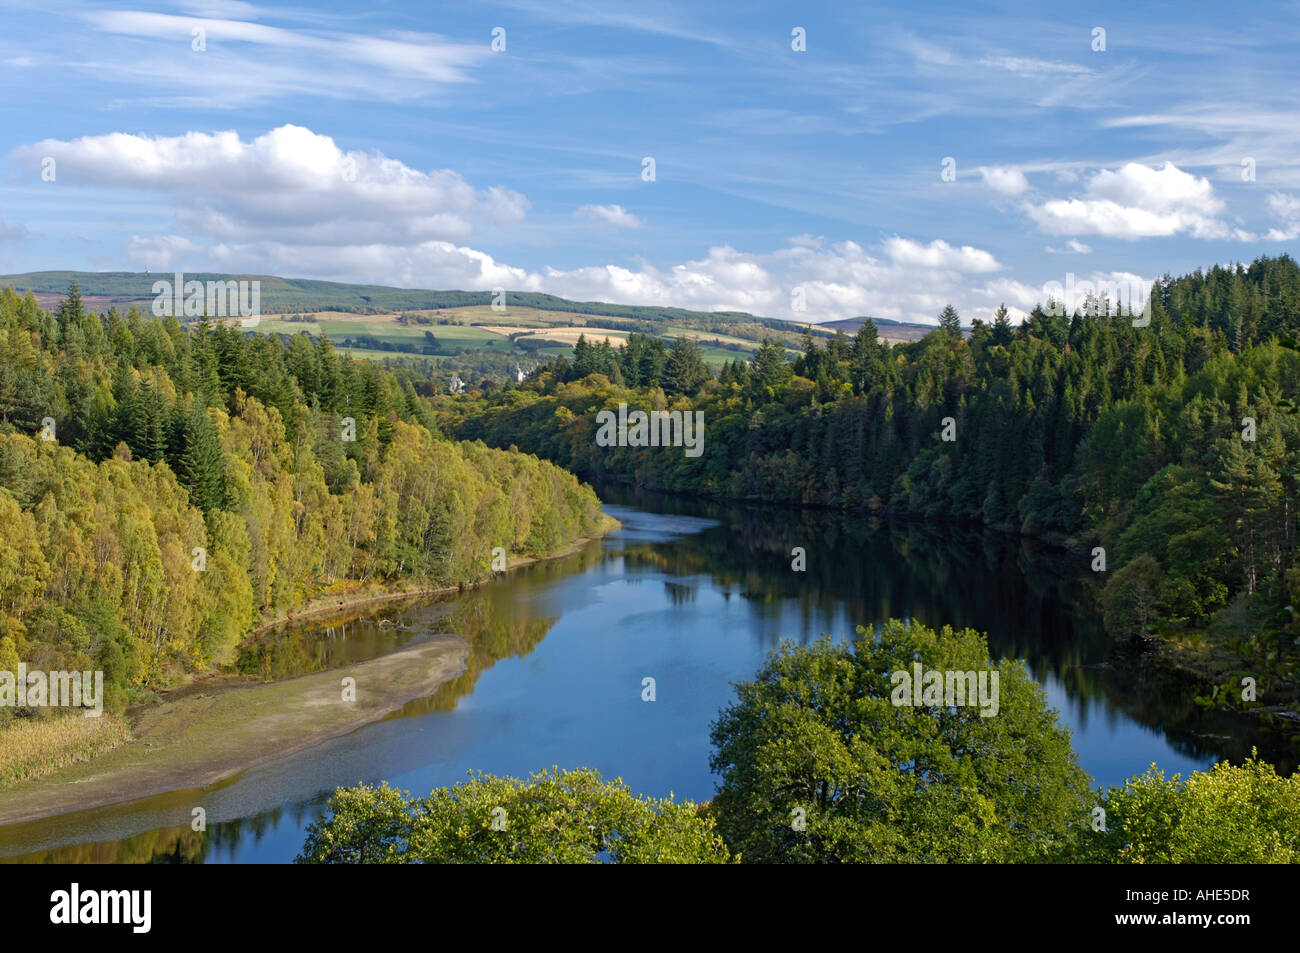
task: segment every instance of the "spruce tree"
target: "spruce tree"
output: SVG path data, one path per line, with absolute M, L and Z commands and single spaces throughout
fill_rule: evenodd
M 702 358 L 699 346 L 694 338 L 683 336 L 675 339 L 671 352 L 665 365 L 663 383 L 665 392 L 671 395 L 694 395 L 710 377 L 709 371 Z
M 939 316 L 939 324 L 940 328 L 952 336 L 961 337 L 961 327 L 959 315 L 952 305 L 948 303 Z

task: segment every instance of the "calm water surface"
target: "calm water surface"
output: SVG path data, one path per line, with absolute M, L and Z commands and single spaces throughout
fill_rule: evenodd
M 526 567 L 482 589 L 421 605 L 376 610 L 347 622 L 301 624 L 269 634 L 243 652 L 238 667 L 271 678 L 322 670 L 390 651 L 425 632 L 455 632 L 472 646 L 466 674 L 388 718 L 322 745 L 251 770 L 211 788 L 178 792 L 0 830 L 0 857 L 38 861 L 288 862 L 335 786 L 382 779 L 418 794 L 462 780 L 470 770 L 521 776 L 551 766 L 592 766 L 608 777 L 622 777 L 636 792 L 704 800 L 713 794 L 715 779 L 708 770 L 710 721 L 733 696 L 731 681 L 751 677 L 783 638 L 806 644 L 825 632 L 839 638 L 894 616 L 988 631 L 993 654 L 1023 657 L 1072 733 L 1081 764 L 1099 784 L 1114 784 L 1155 762 L 1169 773 L 1203 769 L 1220 757 L 1241 757 L 1252 745 L 1282 763 L 1288 757 L 1247 724 L 1196 709 L 1187 686 L 1086 668 L 1105 659 L 1108 647 L 1094 608 L 1087 559 L 993 532 L 919 522 L 877 523 L 830 514 L 720 506 L 605 489 L 606 510 L 623 522 L 623 530 L 568 557 Z M 200 804 L 207 811 L 207 832 L 190 831 L 191 809 Z M 799 545 L 807 551 L 807 572 L 792 572 L 790 550 Z M 657 701 L 642 702 L 642 678 L 656 679 Z

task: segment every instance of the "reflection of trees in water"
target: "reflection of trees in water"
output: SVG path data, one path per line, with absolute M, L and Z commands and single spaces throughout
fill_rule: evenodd
M 623 564 L 627 585 L 650 580 L 652 574 L 707 578 L 726 597 L 741 595 L 758 616 L 777 620 L 793 600 L 804 621 L 844 616 L 868 626 L 889 617 L 913 618 L 930 626 L 973 627 L 988 634 L 993 655 L 1024 658 L 1037 680 L 1051 675 L 1061 683 L 1084 722 L 1110 708 L 1164 734 L 1171 747 L 1191 757 L 1245 758 L 1253 747 L 1287 774 L 1300 762 L 1297 740 L 1252 718 L 1198 708 L 1192 698 L 1206 689 L 1186 676 L 1143 665 L 1101 674 L 1081 666 L 1103 661 L 1111 651 L 1094 603 L 1095 579 L 1085 558 L 1027 539 L 963 525 L 878 520 L 823 511 L 720 506 L 654 495 L 635 502 L 652 511 L 711 517 L 722 525 L 656 542 L 605 541 L 565 557 L 522 567 L 501 581 L 432 604 L 385 606 L 382 617 L 421 631 L 455 633 L 471 646 L 465 671 L 429 697 L 413 701 L 389 718 L 452 710 L 474 688 L 481 673 L 501 659 L 531 655 L 559 618 L 543 610 L 549 584 L 603 564 Z M 249 818 L 211 824 L 206 835 L 191 831 L 188 824 L 151 831 L 117 841 L 56 848 L 12 859 L 69 863 L 197 862 L 233 851 L 246 838 L 261 839 L 288 815 L 298 827 L 319 814 L 327 794 Z M 341 623 L 332 620 L 292 625 L 276 633 L 273 666 L 329 662 L 329 648 L 312 644 L 342 638 Z M 674 606 L 695 599 L 698 587 L 677 579 L 663 582 Z M 382 615 L 376 609 L 350 616 L 346 641 L 357 638 Z M 793 546 L 806 549 L 806 572 L 791 570 Z
M 209 824 L 205 832 L 195 832 L 189 823 L 150 830 L 118 840 L 68 845 L 5 859 L 4 863 L 84 864 L 202 863 L 226 853 L 232 857 L 237 847 L 243 844 L 259 842 L 278 827 L 286 814 L 282 807 L 250 817 Z M 310 804 L 297 805 L 296 821 L 315 816 Z M 324 804 L 324 795 L 317 802 Z
M 433 614 L 429 597 L 359 607 L 324 620 L 284 624 L 247 640 L 242 644 L 233 667 L 236 672 L 269 681 L 322 671 L 357 662 L 394 650 L 411 641 L 420 632 L 399 628 L 402 614 L 414 605 L 426 607 L 426 614 Z M 431 605 L 448 603 L 455 596 L 447 595 Z
M 457 606 L 435 625 L 440 630 L 454 633 L 470 645 L 465 672 L 440 686 L 433 695 L 411 701 L 387 717 L 394 718 L 453 710 L 461 698 L 471 693 L 480 675 L 500 659 L 511 657 L 523 658 L 532 653 L 559 618 L 530 618 L 525 611 L 516 612 L 513 603 L 525 601 L 526 593 L 507 587 L 489 587 L 464 594 Z M 527 580 L 521 578 L 515 584 L 526 589 L 533 588 L 539 580 L 535 576 Z M 541 564 L 528 569 L 538 569 Z
M 793 601 L 804 620 L 834 617 L 840 611 L 865 626 L 891 617 L 912 618 L 930 626 L 972 627 L 988 634 L 992 655 L 1023 658 L 1036 679 L 1056 678 L 1071 699 L 1081 724 L 1114 707 L 1141 724 L 1164 733 L 1173 748 L 1191 757 L 1245 758 L 1254 746 L 1281 770 L 1293 771 L 1300 757 L 1300 739 L 1294 732 L 1268 726 L 1255 717 L 1202 709 L 1192 700 L 1208 688 L 1189 676 L 1147 666 L 1120 665 L 1118 671 L 1104 672 L 1084 668 L 1107 660 L 1115 646 L 1104 631 L 1096 604 L 1098 577 L 1091 572 L 1090 559 L 1029 538 L 951 522 L 889 521 L 832 511 L 724 505 L 631 491 L 624 487 L 601 487 L 602 498 L 677 515 L 705 516 L 723 525 L 622 554 L 630 568 L 684 575 L 707 575 L 726 595 L 735 590 L 747 599 L 759 617 L 778 619 Z M 792 571 L 792 547 L 806 550 L 806 572 Z
M 663 585 L 670 602 L 674 607 L 685 605 L 696 601 L 698 587 L 665 580 Z
M 81 864 L 131 864 L 174 861 L 180 863 L 201 861 L 207 852 L 204 833 L 192 831 L 189 825 L 152 830 L 117 841 L 98 842 L 63 846 L 5 859 L 4 863 Z
M 1270 726 L 1256 716 L 1217 709 L 1204 710 L 1194 702 L 1195 695 L 1206 693 L 1206 685 L 1189 673 L 1151 664 L 1122 665 L 1106 677 L 1110 695 L 1124 711 L 1140 723 L 1163 731 L 1169 744 L 1179 752 L 1195 758 L 1215 757 L 1239 763 L 1249 757 L 1254 748 L 1282 774 L 1289 775 L 1300 765 L 1300 736 L 1284 725 Z
M 482 619 L 473 618 L 472 606 L 481 605 L 484 596 L 495 597 L 503 590 L 533 590 L 540 584 L 580 572 L 601 561 L 601 549 L 597 543 L 565 557 L 538 562 L 515 570 L 499 583 L 431 599 L 427 596 L 356 608 L 328 618 L 278 626 L 244 643 L 234 667 L 237 671 L 269 681 L 327 670 L 367 659 L 395 650 L 428 631 L 453 633 L 470 640 L 464 632 L 486 630 Z

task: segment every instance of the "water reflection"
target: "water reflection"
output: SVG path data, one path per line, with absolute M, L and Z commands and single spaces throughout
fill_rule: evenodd
M 236 665 L 246 676 L 283 677 L 354 662 L 400 647 L 422 631 L 454 632 L 471 645 L 465 673 L 378 723 L 203 790 L 172 793 L 38 823 L 0 828 L 0 853 L 31 861 L 212 862 L 291 859 L 334 786 L 384 778 L 418 793 L 462 779 L 468 769 L 520 775 L 547 767 L 589 765 L 648 794 L 708 798 L 714 781 L 707 768 L 709 722 L 732 696 L 731 681 L 751 676 L 783 637 L 807 643 L 823 632 L 849 638 L 858 624 L 874 625 L 892 616 L 987 631 L 993 654 L 1022 657 L 1070 726 L 1082 766 L 1103 784 L 1116 783 L 1154 760 L 1173 772 L 1205 767 L 1218 757 L 1241 758 L 1253 745 L 1287 772 L 1296 766 L 1296 749 L 1243 717 L 1199 710 L 1191 700 L 1200 687 L 1141 670 L 1099 671 L 1111 648 L 1097 620 L 1089 561 L 1032 541 L 950 524 L 867 521 L 821 512 L 711 505 L 605 487 L 602 493 L 624 530 L 567 557 L 528 566 L 493 584 L 452 597 L 359 610 L 344 619 L 296 624 L 265 634 L 247 646 Z M 658 701 L 643 705 L 638 695 L 644 675 L 657 677 Z M 206 834 L 190 830 L 190 811 L 201 802 L 208 814 Z M 806 551 L 803 571 L 792 568 L 796 546 Z

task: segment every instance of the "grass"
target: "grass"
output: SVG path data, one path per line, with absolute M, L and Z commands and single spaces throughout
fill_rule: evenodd
M 98 717 L 88 717 L 78 714 L 47 718 L 31 718 L 15 719 L 0 729 L 0 788 L 16 782 L 40 777 L 67 766 L 86 761 L 128 742 L 132 736 L 123 716 L 105 713 Z

